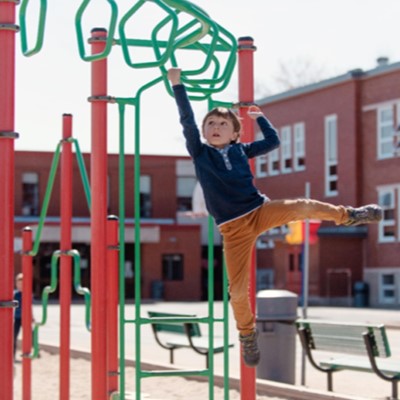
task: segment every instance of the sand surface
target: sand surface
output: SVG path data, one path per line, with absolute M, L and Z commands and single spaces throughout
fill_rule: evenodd
M 207 400 L 209 397 L 209 390 L 208 383 L 200 382 L 179 377 L 157 377 L 153 378 L 147 378 L 142 380 L 142 392 L 141 399 L 146 400 Z M 59 379 L 58 375 L 59 367 L 59 356 L 42 351 L 39 359 L 33 360 L 32 365 L 32 400 L 53 400 L 59 398 Z M 70 400 L 91 400 L 91 366 L 89 361 L 81 358 L 71 359 L 71 373 Z M 18 361 L 15 365 L 14 394 L 14 400 L 20 400 L 22 391 L 22 363 Z M 135 373 L 133 367 L 126 367 L 126 400 L 135 399 L 134 392 Z M 215 400 L 223 400 L 224 396 L 223 389 L 215 386 L 214 397 Z M 239 392 L 235 390 L 230 390 L 230 400 L 240 400 L 240 396 Z M 280 400 L 276 397 L 257 396 L 257 400 Z M 127 394 L 132 393 L 132 396 Z

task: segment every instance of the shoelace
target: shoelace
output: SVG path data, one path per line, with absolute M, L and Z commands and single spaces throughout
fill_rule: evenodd
M 256 343 L 256 339 L 255 335 L 250 336 L 252 337 L 245 338 L 241 338 L 241 342 L 243 345 L 243 349 L 245 352 L 256 353 L 258 352 L 258 348 Z

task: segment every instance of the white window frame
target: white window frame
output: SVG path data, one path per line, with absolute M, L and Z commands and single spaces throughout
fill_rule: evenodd
M 292 172 L 293 158 L 292 153 L 291 126 L 285 126 L 281 128 L 281 160 L 280 158 L 281 172 L 284 173 L 288 173 Z M 286 161 L 290 161 L 290 167 L 285 166 L 286 162 Z
M 302 122 L 294 124 L 293 130 L 294 136 L 293 140 L 294 144 L 294 154 L 293 167 L 295 171 L 304 171 L 305 169 L 305 124 Z M 304 163 L 303 166 L 298 162 L 303 157 Z
M 338 183 L 338 174 L 332 175 L 331 176 L 330 169 L 333 166 L 338 166 L 338 133 L 337 114 L 325 116 L 324 132 L 325 144 L 325 196 L 334 196 L 338 195 L 338 190 L 331 190 L 330 187 L 331 182 L 337 181 L 335 182 Z M 332 150 L 329 145 L 331 141 L 330 134 L 334 134 L 335 146 L 335 152 L 334 157 L 331 157 L 331 152 Z M 333 133 L 330 128 L 333 121 L 335 129 Z
M 279 159 L 279 148 L 275 149 L 268 154 L 268 173 L 270 176 L 274 176 L 279 174 L 280 173 L 279 166 L 280 166 Z M 277 168 L 274 168 L 274 163 L 277 162 Z
M 396 275 L 394 272 L 388 273 L 383 272 L 379 274 L 379 303 L 382 304 L 395 304 L 396 302 L 397 297 L 396 284 Z M 383 282 L 383 279 L 384 275 L 392 275 L 394 279 L 394 280 L 393 284 L 386 284 L 386 286 Z M 385 290 L 393 290 L 393 297 L 386 297 L 384 294 Z
M 382 106 L 377 109 L 377 156 L 378 160 L 388 159 L 394 157 L 393 137 L 395 121 L 394 122 L 395 114 L 394 107 L 391 103 L 391 105 Z M 382 120 L 383 114 L 386 112 L 390 112 L 393 117 L 389 120 Z M 387 129 L 391 130 L 391 134 L 383 138 L 383 131 Z M 390 148 L 390 150 L 383 152 L 383 146 L 388 145 Z
M 384 215 L 385 217 L 385 210 L 389 209 L 393 209 L 395 215 L 398 215 L 399 208 L 400 204 L 399 203 L 400 185 L 396 186 L 390 185 L 391 186 L 378 187 L 378 195 L 379 203 L 383 210 Z M 400 234 L 399 220 L 392 219 L 388 220 L 384 218 L 379 222 L 378 229 L 378 239 L 379 243 L 391 243 L 395 242 L 399 240 Z M 395 232 L 395 236 L 384 236 L 385 228 L 387 227 L 396 226 L 397 221 L 397 232 Z M 383 205 L 382 198 L 386 195 L 391 195 L 391 201 L 389 206 Z M 396 197 L 397 193 L 397 211 L 395 201 Z M 399 217 L 396 218 L 399 219 Z
M 255 158 L 255 162 L 256 176 L 258 178 L 262 178 L 268 176 L 268 156 L 266 153 Z M 255 136 L 258 141 L 262 138 L 262 134 L 259 130 L 259 132 L 257 132 Z

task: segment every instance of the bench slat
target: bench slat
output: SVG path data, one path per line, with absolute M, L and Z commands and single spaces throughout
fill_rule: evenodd
M 371 372 L 372 370 L 369 360 L 364 357 L 339 357 L 320 361 L 320 365 L 324 367 L 333 367 L 336 369 L 350 369 L 360 371 Z M 380 371 L 391 376 L 400 375 L 400 362 L 391 360 L 377 360 L 378 368 L 379 366 Z

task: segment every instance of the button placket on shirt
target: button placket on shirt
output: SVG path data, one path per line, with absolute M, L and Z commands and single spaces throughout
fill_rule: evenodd
M 222 156 L 225 165 L 228 170 L 232 170 L 232 165 L 229 159 L 228 155 L 228 151 L 230 146 L 228 146 L 224 148 L 219 150 L 219 151 Z

